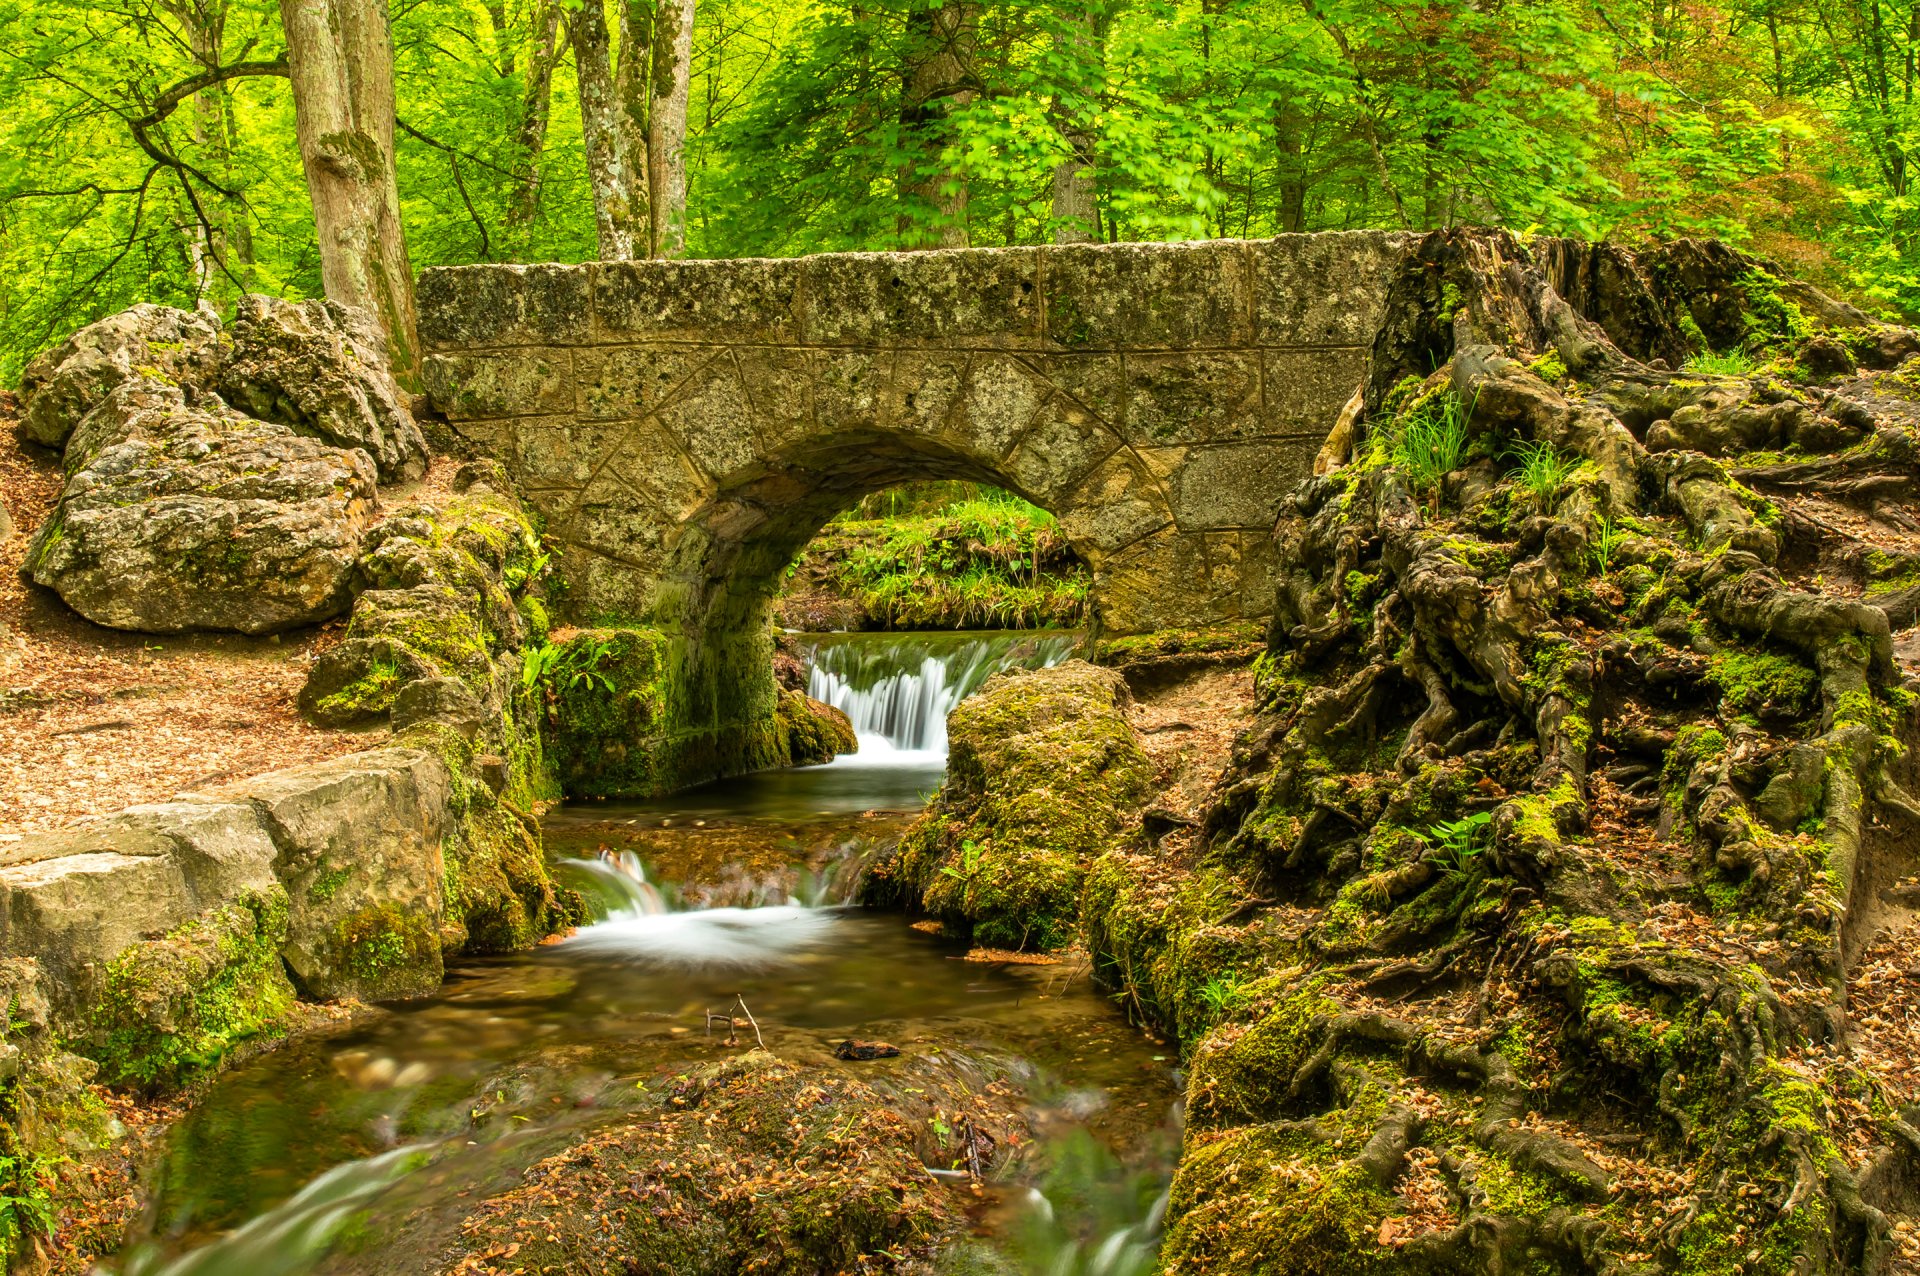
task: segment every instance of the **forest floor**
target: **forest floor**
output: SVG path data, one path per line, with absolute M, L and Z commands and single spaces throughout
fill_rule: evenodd
M 294 701 L 318 653 L 337 640 L 345 622 L 260 639 L 231 634 L 146 635 L 98 627 L 73 614 L 51 592 L 23 582 L 20 570 L 31 536 L 52 507 L 62 482 L 58 460 L 50 453 L 28 451 L 14 438 L 11 397 L 0 397 L 0 498 L 15 524 L 14 535 L 0 543 L 0 844 L 136 804 L 167 800 L 180 792 L 352 752 L 377 743 L 379 734 L 318 728 L 301 719 Z M 455 463 L 442 457 L 420 484 L 384 495 L 388 507 L 446 494 Z

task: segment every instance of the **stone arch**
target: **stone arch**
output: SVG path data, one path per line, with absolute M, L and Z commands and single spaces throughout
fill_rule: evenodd
M 869 490 L 919 478 L 969 478 L 1008 488 L 1050 510 L 1093 573 L 1095 624 L 1113 634 L 1267 616 L 1273 600 L 1271 532 L 1281 499 L 1309 469 L 1329 426 L 1362 377 L 1399 236 L 1345 232 L 1250 242 L 1069 246 L 755 260 L 456 267 L 425 272 L 418 289 L 429 395 L 458 435 L 507 464 L 562 551 L 565 619 L 653 624 L 675 637 L 680 688 L 717 739 L 762 711 L 762 692 L 740 691 L 765 632 L 754 622 L 778 569 L 833 513 Z

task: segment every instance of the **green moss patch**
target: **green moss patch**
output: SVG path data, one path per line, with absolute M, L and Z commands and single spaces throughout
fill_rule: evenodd
M 134 944 L 109 963 L 87 1053 L 102 1065 L 102 1081 L 153 1090 L 173 1088 L 215 1067 L 234 1044 L 272 1029 L 293 1003 L 294 993 L 278 954 L 287 932 L 288 902 L 278 888 L 215 909 L 159 938 Z

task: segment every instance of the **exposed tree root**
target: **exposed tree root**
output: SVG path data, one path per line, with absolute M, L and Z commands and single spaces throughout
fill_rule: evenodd
M 1133 981 L 1139 1010 L 1194 1038 L 1190 1147 L 1175 1193 L 1168 1262 L 1180 1271 L 1504 1271 L 1879 1272 L 1894 1259 L 1888 1184 L 1917 1178 L 1867 1168 L 1920 1153 L 1905 1096 L 1877 1094 L 1847 1060 L 1845 931 L 1878 819 L 1920 820 L 1895 763 L 1914 739 L 1913 699 L 1893 658 L 1893 629 L 1920 614 L 1920 581 L 1862 597 L 1787 573 L 1782 562 L 1830 553 L 1851 535 L 1779 505 L 1801 491 L 1910 524 L 1920 412 L 1896 405 L 1891 369 L 1920 343 L 1718 245 L 1676 244 L 1645 254 L 1460 231 L 1420 240 L 1395 280 L 1358 415 L 1333 439 L 1276 533 L 1281 575 L 1262 709 L 1204 826 L 1210 850 L 1183 886 L 1241 981 L 1209 1034 L 1193 1031 L 1180 984 L 1221 968 L 1174 936 Z M 1124 890 L 1093 900 L 1096 965 L 1128 959 Z M 1682 360 L 1705 345 L 1742 346 L 1773 362 L 1737 378 L 1684 371 Z M 1558 479 L 1530 487 L 1512 475 L 1524 448 L 1559 461 Z M 1417 442 L 1456 423 L 1459 454 L 1423 471 Z M 1205 903 L 1251 896 L 1277 902 L 1261 916 Z

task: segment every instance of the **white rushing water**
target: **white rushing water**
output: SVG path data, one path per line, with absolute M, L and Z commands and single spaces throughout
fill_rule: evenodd
M 993 674 L 1013 667 L 1044 668 L 1058 663 L 1071 655 L 1078 638 L 1066 633 L 999 633 L 974 635 L 852 635 L 819 641 L 808 651 L 808 695 L 846 712 L 858 738 L 859 749 L 831 764 L 847 766 L 920 766 L 943 763 L 948 749 L 947 716 L 960 701 L 977 690 Z

